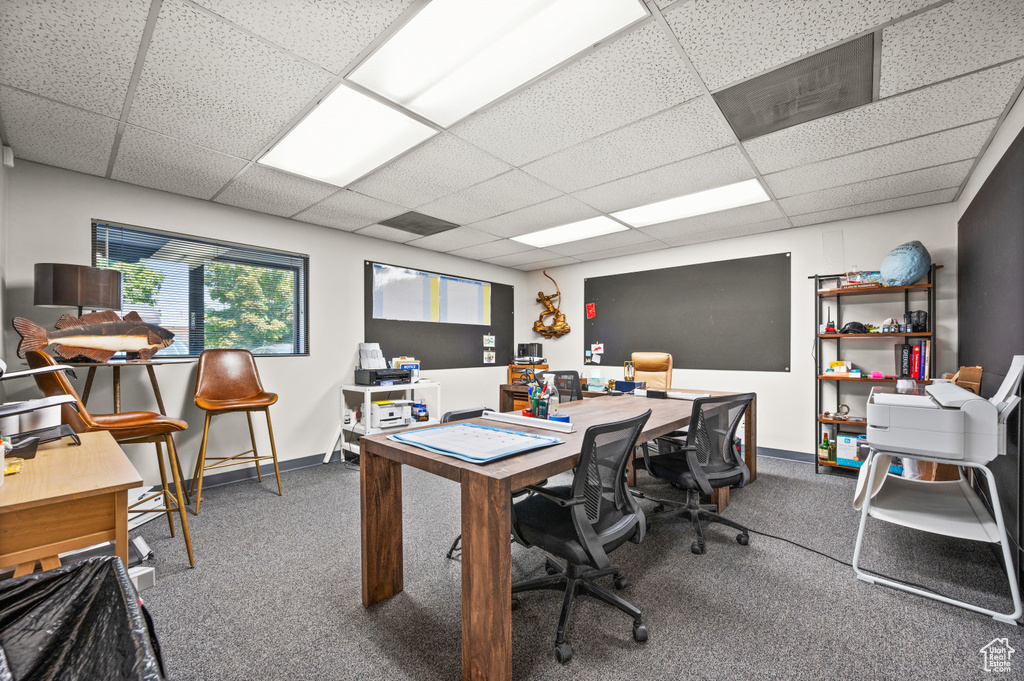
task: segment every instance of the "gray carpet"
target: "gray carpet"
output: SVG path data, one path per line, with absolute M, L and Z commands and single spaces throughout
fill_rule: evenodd
M 404 468 L 405 591 L 389 601 L 364 610 L 360 595 L 358 473 L 334 462 L 283 474 L 285 497 L 278 497 L 272 477 L 205 490 L 200 516 L 189 515 L 197 566 L 189 570 L 183 540 L 169 538 L 166 521 L 156 520 L 138 530 L 156 551 L 157 586 L 142 595 L 155 620 L 170 679 L 374 679 L 459 679 L 460 675 L 460 563 L 444 555 L 460 524 L 458 486 L 412 469 Z M 630 618 L 587 597 L 578 601 L 567 632 L 576 655 L 565 667 L 554 660 L 552 641 L 561 598 L 554 592 L 529 592 L 513 616 L 513 674 L 516 679 L 859 679 L 986 679 L 979 650 L 995 638 L 1005 637 L 1018 652 L 1009 677 L 1023 678 L 1024 631 L 967 611 L 857 580 L 852 569 L 778 540 L 752 535 L 749 547 L 738 546 L 730 529 L 713 525 L 705 556 L 691 555 L 692 529 L 685 521 L 656 523 L 642 545 L 627 544 L 612 555 L 632 584 L 621 594 L 642 609 L 651 639 L 643 645 L 632 641 Z M 758 530 L 784 536 L 850 562 L 859 516 L 851 507 L 854 479 L 833 474 L 815 475 L 809 464 L 762 457 L 758 481 L 733 493 L 729 516 Z M 863 565 L 1005 611 L 1012 609 L 1004 574 L 989 546 L 928 535 L 870 520 Z M 540 552 L 513 546 L 513 580 L 543 572 Z M 641 476 L 642 491 L 667 497 L 675 491 Z

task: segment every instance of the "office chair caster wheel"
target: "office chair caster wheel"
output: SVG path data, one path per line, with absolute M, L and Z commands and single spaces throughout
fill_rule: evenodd
M 544 567 L 545 571 L 548 575 L 553 575 L 557 574 L 561 571 L 555 566 L 550 563 L 546 562 Z
M 666 507 L 662 504 L 657 504 L 654 508 L 652 512 L 655 513 L 660 513 L 664 511 Z
M 737 535 L 736 540 L 738 544 L 745 546 L 749 544 L 749 535 L 745 533 L 741 533 Z
M 701 555 L 705 553 L 706 548 L 704 544 L 700 542 L 695 542 L 691 544 L 691 552 L 697 555 Z
M 519 596 L 513 595 L 511 601 L 511 610 L 514 611 L 518 610 L 521 605 L 521 600 Z
M 616 590 L 622 590 L 628 587 L 630 584 L 627 579 L 617 576 L 613 580 L 613 585 Z
M 633 636 L 635 641 L 641 643 L 648 641 L 648 631 L 645 625 L 641 624 L 634 624 L 633 631 Z
M 563 642 L 555 645 L 555 656 L 557 661 L 564 664 L 569 662 L 572 658 L 573 653 L 571 645 L 567 642 Z

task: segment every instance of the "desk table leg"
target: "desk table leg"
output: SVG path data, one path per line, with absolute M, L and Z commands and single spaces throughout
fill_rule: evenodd
M 462 482 L 462 657 L 463 680 L 484 679 L 499 681 L 511 679 L 511 520 L 510 515 L 511 489 L 509 479 L 500 480 L 464 471 Z
M 115 525 L 115 553 L 123 562 L 125 569 L 128 569 L 128 517 L 127 519 L 128 497 L 127 490 L 115 491 L 113 497 Z
M 401 464 L 367 452 L 364 444 L 360 457 L 361 557 L 363 605 L 367 607 L 391 597 L 403 590 L 402 500 Z
M 756 425 L 756 405 L 757 401 L 756 396 L 751 402 L 745 414 L 745 441 L 744 445 L 745 449 L 744 458 L 750 474 L 749 483 L 757 479 L 757 448 Z

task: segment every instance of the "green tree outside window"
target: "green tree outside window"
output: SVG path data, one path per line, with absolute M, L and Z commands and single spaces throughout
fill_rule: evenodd
M 211 299 L 226 306 L 222 309 L 207 309 L 205 313 L 205 348 L 246 348 L 251 349 L 283 343 L 293 344 L 294 316 L 295 274 L 292 270 L 217 262 L 205 266 L 205 285 Z

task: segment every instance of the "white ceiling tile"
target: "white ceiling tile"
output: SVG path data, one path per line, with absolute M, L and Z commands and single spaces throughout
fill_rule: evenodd
M 1024 76 L 1024 59 L 934 86 L 879 101 L 848 111 L 812 121 L 745 142 L 745 146 L 752 160 L 763 174 L 843 155 L 999 116 Z
M 791 218 L 794 225 L 799 226 L 811 225 L 858 217 L 891 212 L 948 202 L 952 201 L 959 189 L 955 187 L 946 189 L 909 196 L 851 206 L 801 215 Z
M 764 202 L 741 207 L 640 228 L 641 231 L 654 238 L 668 243 L 680 236 L 699 231 L 716 230 L 747 224 L 759 223 L 786 217 L 774 202 Z
M 412 4 L 412 0 L 347 0 L 343 2 L 312 2 L 305 0 L 195 0 L 196 3 L 272 42 L 334 73 L 339 73 L 405 10 Z
M 208 200 L 247 164 L 245 160 L 216 152 L 146 130 L 127 125 L 124 130 L 111 177 L 115 180 Z
M 956 0 L 935 9 L 897 23 L 883 30 L 880 78 L 880 96 L 887 96 L 1024 56 L 1024 3 L 1019 0 Z
M 612 212 L 730 184 L 755 177 L 755 173 L 737 146 L 731 146 L 696 157 L 674 163 L 595 187 L 573 193 L 574 197 L 601 211 Z
M 515 267 L 531 263 L 552 260 L 561 256 L 548 250 L 530 247 L 528 250 L 519 253 L 489 258 L 485 259 L 485 262 L 502 266 Z
M 511 237 L 529 233 L 598 216 L 600 212 L 570 196 L 560 196 L 554 199 L 503 214 L 499 216 L 472 223 L 468 226 L 502 237 Z
M 149 0 L 31 1 L 22 0 L 18 2 L 0 2 L 0 82 L 114 118 L 120 117 L 135 63 L 150 4 Z
M 250 159 L 272 140 L 296 114 L 332 80 L 330 74 L 283 53 L 178 0 L 164 0 L 129 115 L 129 122 L 209 148 Z
M 784 197 L 920 169 L 975 157 L 981 149 L 995 125 L 995 119 L 877 148 L 786 170 L 765 176 L 765 180 L 777 198 Z
M 579 259 L 571 257 L 561 257 L 558 258 L 532 263 L 515 266 L 515 268 L 524 271 L 531 271 L 542 270 L 548 268 L 566 265 L 575 264 L 581 262 Z
M 483 152 L 461 139 L 449 134 L 440 134 L 424 143 L 408 154 L 376 171 L 350 186 L 359 192 L 410 208 L 414 208 L 510 170 L 510 166 Z
M 520 165 L 648 116 L 698 96 L 701 92 L 666 35 L 654 21 L 648 21 L 629 33 L 503 101 L 470 117 L 452 129 L 458 135 L 514 165 Z
M 559 195 L 558 191 L 520 170 L 514 170 L 418 207 L 417 211 L 428 215 L 459 224 L 466 224 L 497 216 L 514 210 L 545 201 Z
M 451 255 L 477 260 L 521 253 L 532 249 L 533 247 L 508 239 L 503 239 L 456 250 L 450 251 Z
M 419 236 L 405 231 L 382 225 L 374 224 L 358 230 L 357 234 L 400 243 L 404 243 L 419 238 Z
M 668 245 L 674 247 L 753 235 L 791 228 L 788 220 L 783 218 L 762 222 L 735 225 L 712 229 L 695 229 L 680 234 L 670 239 L 665 239 Z
M 118 125 L 116 120 L 54 102 L 37 96 L 0 86 L 0 119 L 4 124 L 7 136 L 3 143 L 11 146 L 17 158 L 102 176 L 106 173 Z
M 495 236 L 467 227 L 458 227 L 447 231 L 417 239 L 409 244 L 421 248 L 445 252 L 467 248 L 496 240 Z
M 404 208 L 375 198 L 366 196 L 350 190 L 342 190 L 314 206 L 294 216 L 295 219 L 345 231 L 353 231 L 406 212 Z M 404 234 L 408 234 L 406 241 L 419 237 L 399 230 L 392 230 Z M 376 225 L 382 229 L 392 229 Z
M 967 176 L 973 164 L 972 159 L 959 162 L 905 173 L 784 198 L 779 201 L 780 206 L 790 216 L 888 199 L 953 187 L 958 187 Z
M 665 244 L 657 240 L 652 239 L 648 242 L 631 246 L 584 253 L 573 256 L 582 261 L 587 262 L 650 252 L 666 248 Z
M 620 247 L 629 247 L 649 243 L 655 239 L 635 229 L 628 229 L 623 231 L 596 237 L 588 238 L 566 243 L 548 246 L 547 250 L 563 255 L 576 256 L 584 253 L 612 249 Z
M 677 0 L 655 0 L 655 3 L 659 9 L 664 9 Z
M 231 181 L 215 200 L 217 202 L 279 216 L 290 216 L 338 191 L 337 187 L 287 173 L 269 167 L 253 164 Z
M 575 191 L 607 182 L 730 145 L 736 140 L 713 104 L 706 98 L 700 98 L 680 106 L 558 152 L 523 167 L 525 171 L 566 192 Z
M 699 1 L 681 3 L 665 13 L 666 20 L 709 89 L 714 90 L 766 71 L 930 4 L 935 0 L 774 0 L 767 2 L 744 0 Z

